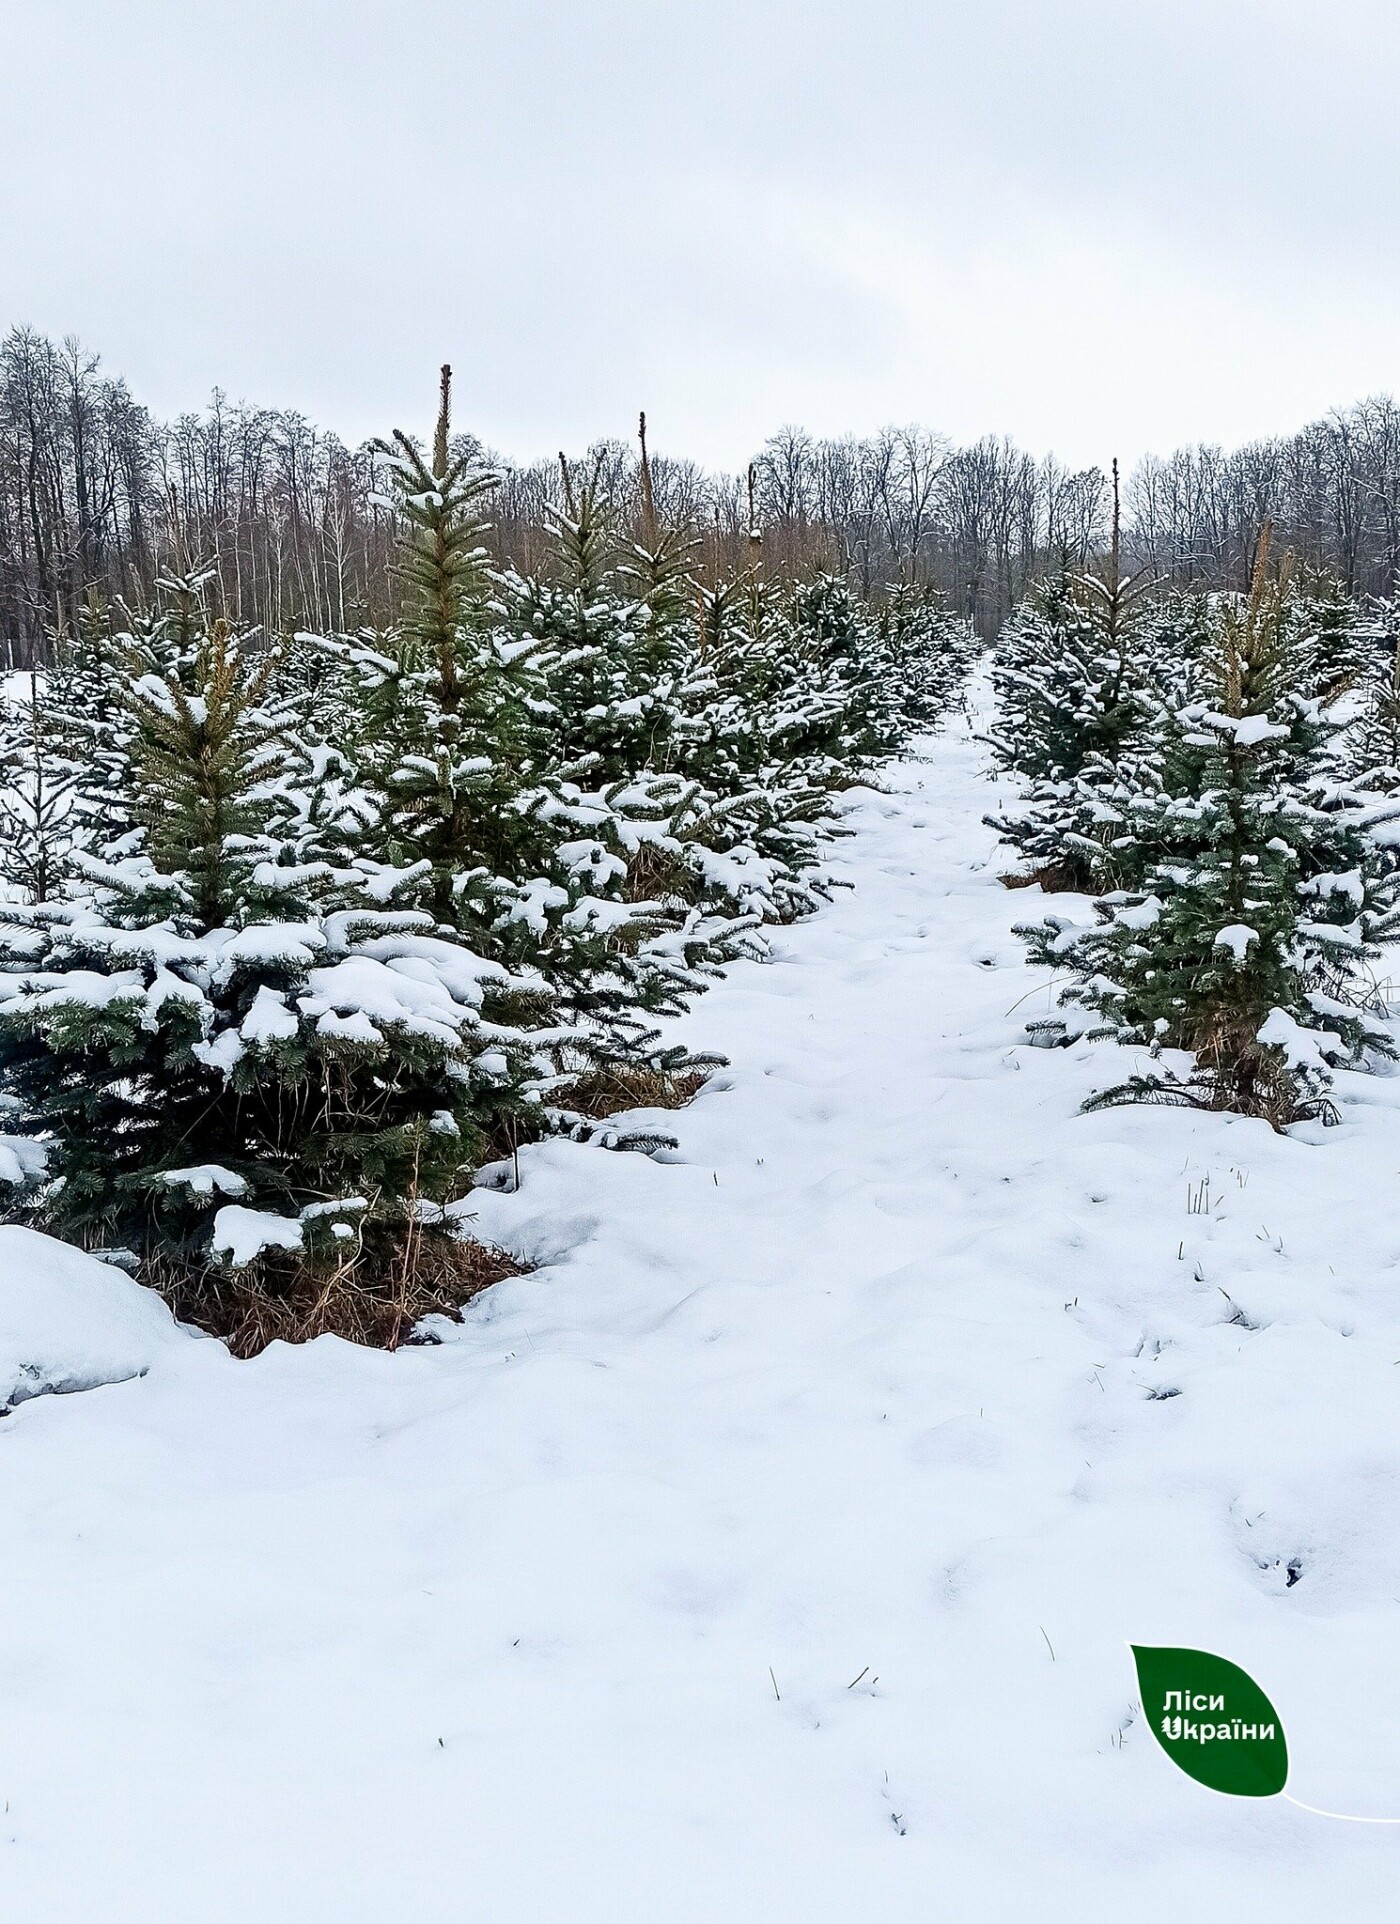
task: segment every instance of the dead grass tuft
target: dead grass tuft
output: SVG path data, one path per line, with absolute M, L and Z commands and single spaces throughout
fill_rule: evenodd
M 1004 888 L 1012 890 L 1039 886 L 1047 894 L 1066 892 L 1084 892 L 1086 884 L 1082 874 L 1066 864 L 1051 863 L 1030 872 L 1017 871 L 1002 874 L 998 878 Z
M 297 1344 L 328 1333 L 367 1347 L 394 1349 L 411 1340 L 420 1319 L 433 1314 L 457 1316 L 470 1299 L 499 1280 L 526 1273 L 529 1267 L 495 1247 L 417 1226 L 406 1235 L 371 1223 L 339 1263 L 272 1251 L 240 1270 L 183 1265 L 168 1256 L 152 1257 L 142 1266 L 141 1279 L 160 1291 L 178 1318 L 223 1339 L 236 1357 L 252 1358 L 276 1340 Z
M 678 1109 L 689 1103 L 709 1079 L 709 1071 L 699 1069 L 675 1073 L 640 1066 L 619 1065 L 591 1070 L 559 1094 L 563 1106 L 592 1119 L 602 1119 L 623 1111 L 643 1108 Z
M 699 899 L 700 880 L 678 855 L 653 843 L 645 843 L 629 860 L 624 892 L 630 901 L 678 901 L 692 905 Z

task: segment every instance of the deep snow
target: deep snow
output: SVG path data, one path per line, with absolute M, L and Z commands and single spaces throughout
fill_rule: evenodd
M 1134 1066 L 1122 1050 L 1031 1050 L 1020 1027 L 1047 999 L 1010 929 L 1040 898 L 1000 887 L 983 754 L 960 725 L 849 802 L 837 869 L 859 884 L 704 997 L 677 1032 L 733 1059 L 688 1111 L 660 1119 L 681 1141 L 668 1162 L 557 1141 L 521 1152 L 522 1188 L 477 1196 L 480 1229 L 542 1265 L 484 1296 L 439 1347 L 378 1355 L 327 1339 L 245 1363 L 147 1319 L 134 1381 L 22 1402 L 0 1425 L 0 1883 L 6 1915 L 62 1924 L 647 1924 L 1133 1918 L 1386 1914 L 1400 1834 L 1214 1796 L 1178 1774 L 1137 1720 L 1128 1641 L 1203 1645 L 1249 1668 L 1285 1718 L 1296 1795 L 1335 1810 L 1400 1815 L 1400 1077 L 1342 1077 L 1343 1125 L 1277 1139 L 1260 1123 L 1140 1108 L 1082 1117 L 1080 1099 Z M 63 1332 L 86 1354 L 96 1339 L 64 1292 L 46 1329 L 0 1308 L 0 1383 L 36 1345 L 57 1383 Z M 0 1242 L 0 1306 L 36 1275 L 28 1249 Z M 120 1329 L 133 1286 L 105 1273 Z

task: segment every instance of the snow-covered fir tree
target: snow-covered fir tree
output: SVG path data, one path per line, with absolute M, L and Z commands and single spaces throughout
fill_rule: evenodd
M 623 704 L 616 678 L 631 642 L 626 610 L 607 586 L 603 527 L 591 508 L 583 523 L 560 516 L 560 544 L 575 566 L 568 587 L 539 597 L 521 621 L 522 583 L 497 583 L 484 565 L 482 508 L 494 479 L 450 444 L 450 372 L 444 368 L 436 435 L 430 457 L 403 434 L 386 450 L 402 534 L 402 615 L 392 635 L 352 644 L 346 654 L 364 692 L 358 751 L 362 776 L 381 801 L 370 837 L 395 900 L 422 906 L 481 954 L 539 979 L 574 1025 L 558 1053 L 556 1121 L 570 1122 L 568 1092 L 574 1083 L 625 1062 L 658 1074 L 694 1066 L 682 1049 L 659 1050 L 651 1016 L 677 1011 L 736 946 L 751 918 L 713 913 L 636 889 L 631 866 L 642 845 L 667 832 L 677 802 L 632 775 L 630 746 L 644 769 L 647 736 L 610 728 L 607 689 Z M 581 714 L 585 740 L 569 739 Z
M 0 877 L 28 901 L 49 900 L 72 874 L 75 851 L 112 838 L 132 825 L 122 810 L 131 720 L 116 692 L 122 684 L 121 662 L 135 644 L 97 600 L 84 603 L 74 627 L 50 635 L 48 664 L 11 684 L 11 699 L 0 705 Z M 176 583 L 162 584 L 167 601 L 177 602 Z
M 601 491 L 598 463 L 578 477 L 561 455 L 562 507 L 545 505 L 553 551 L 545 574 L 509 581 L 521 634 L 538 643 L 550 709 L 547 718 L 556 766 L 609 782 L 666 764 L 666 744 L 676 723 L 675 691 L 687 654 L 680 554 L 668 559 L 662 542 L 642 555 L 626 556 Z
M 196 624 L 153 625 L 124 685 L 132 736 L 125 806 L 136 827 L 107 847 L 76 854 L 83 890 L 64 899 L 0 909 L 0 1086 L 13 1107 L 15 1133 L 44 1142 L 48 1167 L 32 1201 L 37 1219 L 90 1246 L 123 1248 L 148 1261 L 193 1311 L 224 1288 L 230 1269 L 252 1264 L 265 1292 L 320 1297 L 335 1284 L 381 1297 L 392 1274 L 407 1283 L 416 1245 L 507 1121 L 537 1110 L 551 1072 L 540 1045 L 560 1040 L 542 984 L 517 978 L 417 912 L 383 907 L 382 871 L 369 861 L 337 868 L 285 832 L 299 814 L 284 798 L 304 756 L 269 704 L 276 653 L 248 648 L 224 623 L 201 614 Z
M 999 640 L 994 671 L 999 717 L 989 742 L 998 765 L 1026 781 L 1024 797 L 1010 812 L 987 820 L 1017 850 L 1029 878 L 1051 889 L 1086 891 L 1106 885 L 1115 875 L 1116 845 L 1122 832 L 1123 759 L 1141 744 L 1154 709 L 1151 667 L 1154 652 L 1146 641 L 1144 581 L 1122 574 L 1115 462 L 1112 534 L 1108 557 L 1101 572 L 1065 570 L 1039 586 L 1008 621 Z
M 1098 900 L 1091 929 L 1059 916 L 1024 930 L 1035 958 L 1069 973 L 1058 1016 L 1030 1025 L 1042 1042 L 1084 1032 L 1192 1054 L 1195 1064 L 1182 1072 L 1170 1065 L 1135 1077 L 1095 1098 L 1096 1105 L 1131 1099 L 1180 1102 L 1262 1116 L 1276 1126 L 1329 1111 L 1330 1064 L 1359 1062 L 1368 1049 L 1389 1054 L 1392 1044 L 1373 1018 L 1366 967 L 1400 922 L 1393 884 L 1385 879 L 1361 810 L 1337 807 L 1328 782 L 1327 749 L 1342 724 L 1320 696 L 1308 692 L 1307 624 L 1292 605 L 1287 573 L 1269 578 L 1265 530 L 1250 595 L 1213 597 L 1201 695 L 1176 714 L 1154 783 L 1128 807 L 1124 865 L 1138 879 Z
M 72 853 L 79 830 L 77 799 L 83 769 L 67 752 L 68 744 L 54 706 L 48 677 L 36 671 L 26 677 L 22 694 L 13 685 L 0 713 L 0 876 L 7 894 L 32 903 L 49 899 L 70 873 Z
M 531 681 L 526 670 L 497 647 L 482 547 L 482 505 L 496 484 L 493 473 L 450 443 L 450 368 L 443 368 L 435 442 L 427 455 L 403 432 L 378 449 L 388 468 L 392 493 L 387 499 L 403 530 L 398 549 L 401 618 L 383 648 L 361 647 L 354 657 L 366 699 L 359 748 L 365 774 L 381 796 L 379 834 L 386 860 L 418 869 L 421 896 L 439 922 L 461 928 L 489 926 L 493 910 L 481 908 L 474 895 L 519 865 L 525 830 L 513 805 L 522 782 Z
M 1360 636 L 1361 658 L 1350 687 L 1351 720 L 1342 744 L 1342 777 L 1358 792 L 1383 796 L 1400 794 L 1400 599 L 1372 597 L 1357 605 L 1354 612 L 1355 631 Z
M 958 698 L 966 677 L 982 649 L 972 620 L 951 614 L 942 596 L 915 585 L 896 585 L 874 613 L 877 669 L 898 692 L 903 722 L 910 727 L 932 727 Z
M 1350 593 L 1340 579 L 1329 570 L 1313 568 L 1297 570 L 1285 617 L 1302 679 L 1330 706 L 1355 689 L 1365 677 L 1372 658 L 1374 634 L 1370 611 Z

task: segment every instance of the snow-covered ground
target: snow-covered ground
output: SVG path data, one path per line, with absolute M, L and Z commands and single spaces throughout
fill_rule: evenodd
M 1387 1914 L 1398 1833 L 1212 1795 L 1177 1773 L 1139 1722 L 1128 1641 L 1205 1646 L 1247 1667 L 1284 1716 L 1296 1796 L 1337 1811 L 1400 1813 L 1400 1077 L 1342 1078 L 1343 1125 L 1277 1139 L 1260 1123 L 1142 1108 L 1080 1116 L 1081 1098 L 1132 1067 L 1120 1051 L 1028 1049 L 1020 1025 L 1046 998 L 1011 929 L 1041 898 L 1000 887 L 982 754 L 959 725 L 850 804 L 838 866 L 859 885 L 817 918 L 780 934 L 773 963 L 736 967 L 679 1028 L 733 1063 L 671 1126 L 681 1146 L 669 1162 L 556 1142 L 521 1153 L 521 1191 L 480 1194 L 480 1229 L 542 1265 L 488 1293 L 441 1345 L 384 1356 L 326 1340 L 243 1363 L 134 1309 L 126 1280 L 111 1274 L 115 1382 L 74 1395 L 30 1395 L 0 1425 L 0 1882 L 4 1916 L 74 1924 L 835 1924 L 986 1920 Z M 94 1379 L 89 1335 L 70 1373 L 34 1313 L 39 1260 L 30 1244 L 0 1243 L 0 1384 L 36 1359 L 59 1388 Z M 78 1325 L 93 1266 L 70 1256 L 79 1280 L 53 1300 Z

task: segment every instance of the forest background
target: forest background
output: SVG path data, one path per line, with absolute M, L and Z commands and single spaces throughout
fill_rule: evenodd
M 219 612 L 272 633 L 350 631 L 390 617 L 393 525 L 382 458 L 370 443 L 352 447 L 296 410 L 262 407 L 215 392 L 206 407 L 163 422 L 84 345 L 15 326 L 0 346 L 0 662 L 29 667 L 91 597 L 146 605 L 159 575 L 185 558 L 212 565 Z M 664 448 L 664 424 L 654 427 L 650 462 L 658 513 L 702 541 L 702 566 L 717 581 L 743 571 L 754 526 L 761 530 L 765 571 L 775 582 L 842 573 L 865 596 L 902 584 L 934 587 L 989 640 L 1034 579 L 1085 563 L 1106 544 L 1111 508 L 1109 465 L 1076 470 L 992 436 L 961 447 L 932 429 L 908 425 L 826 439 L 784 426 L 759 449 L 747 473 L 719 474 Z M 1123 547 L 1132 565 L 1180 587 L 1245 587 L 1257 534 L 1265 519 L 1302 565 L 1330 570 L 1349 593 L 1390 595 L 1400 581 L 1400 408 L 1377 395 L 1283 435 L 1229 450 L 1204 444 L 1142 459 L 1125 479 Z M 528 573 L 549 566 L 548 508 L 562 506 L 564 485 L 557 459 L 521 463 L 482 448 L 503 479 L 493 499 L 487 544 L 494 561 Z M 639 442 L 620 432 L 570 460 L 596 474 L 612 518 L 622 524 L 641 516 Z

